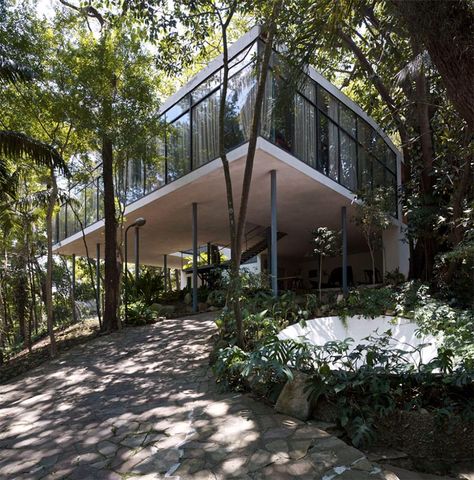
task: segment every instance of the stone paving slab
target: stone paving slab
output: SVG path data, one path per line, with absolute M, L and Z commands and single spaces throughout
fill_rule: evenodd
M 167 320 L 152 326 L 133 328 L 92 340 L 86 344 L 75 347 L 63 355 L 0 387 L 0 479 L 148 479 L 250 479 L 375 480 L 385 478 L 380 468 L 366 459 L 362 453 L 312 424 L 283 415 L 245 395 L 218 392 L 208 366 L 211 336 L 214 332 L 213 315 L 203 314 L 182 319 Z

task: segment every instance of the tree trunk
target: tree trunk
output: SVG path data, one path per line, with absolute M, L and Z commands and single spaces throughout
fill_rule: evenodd
M 110 138 L 104 134 L 102 141 L 103 181 L 104 189 L 104 208 L 105 240 L 104 257 L 105 273 L 104 277 L 105 297 L 103 323 L 103 330 L 108 332 L 119 329 L 118 311 L 119 275 L 117 260 L 117 224 L 115 212 L 115 197 L 113 175 L 113 146 Z
M 50 353 L 51 357 L 55 357 L 57 353 L 57 347 L 54 333 L 53 316 L 52 280 L 53 258 L 52 250 L 53 238 L 52 220 L 57 197 L 57 186 L 54 168 L 50 168 L 50 174 L 51 188 L 46 217 L 47 237 L 47 263 L 46 286 L 45 292 L 46 300 L 47 326 L 50 339 Z
M 322 271 L 323 257 L 320 253 L 319 258 L 319 300 L 321 303 L 322 295 Z
M 369 245 L 369 250 L 371 258 L 372 268 L 372 285 L 375 286 L 376 282 L 376 271 L 374 254 L 372 246 L 369 241 L 368 247 Z
M 429 53 L 431 59 L 440 74 L 446 89 L 447 95 L 459 113 L 467 123 L 472 133 L 474 129 L 474 95 L 472 95 L 472 87 L 474 83 L 474 9 L 470 0 L 459 0 L 455 1 L 441 0 L 420 0 L 416 1 L 398 0 L 392 0 L 406 25 L 412 37 L 423 43 Z
M 257 141 L 260 131 L 260 123 L 266 83 L 276 28 L 276 21 L 282 6 L 282 0 L 275 0 L 267 26 L 265 47 L 261 64 L 256 95 L 251 129 L 249 139 L 249 144 L 247 153 L 237 225 L 235 223 L 235 212 L 233 204 L 233 199 L 230 177 L 230 173 L 225 173 L 231 236 L 231 287 L 234 291 L 233 307 L 236 324 L 236 330 L 237 344 L 243 348 L 244 344 L 243 331 L 243 322 L 240 301 L 240 265 L 247 213 Z M 225 97 L 221 100 L 220 123 L 222 133 L 224 130 L 224 115 Z M 228 70 L 224 69 L 224 80 L 227 85 Z M 223 137 L 221 143 L 221 159 L 224 151 Z M 225 92 L 228 90 L 226 85 Z

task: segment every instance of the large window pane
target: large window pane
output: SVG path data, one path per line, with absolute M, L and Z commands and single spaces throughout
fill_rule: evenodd
M 338 120 L 338 100 L 323 88 L 320 85 L 318 88 L 318 104 L 321 110 L 333 120 L 337 122 Z
M 386 165 L 395 175 L 396 173 L 396 155 L 387 145 L 386 150 L 386 158 L 385 156 L 386 161 Z
M 396 176 L 390 172 L 386 170 L 386 183 L 388 191 L 389 201 L 390 208 L 391 208 L 390 212 L 395 218 L 398 214 L 398 201 Z
M 268 139 L 284 150 L 291 151 L 292 147 L 293 121 L 293 115 L 294 107 L 292 99 L 288 95 L 289 92 L 284 88 L 283 79 L 279 77 L 273 72 L 269 72 L 267 79 L 265 96 L 263 105 L 261 129 L 261 134 Z
M 252 45 L 231 59 L 229 63 L 229 76 L 233 75 L 251 62 L 253 62 L 256 60 L 257 50 L 257 42 L 254 42 Z
M 372 181 L 372 161 L 370 156 L 365 148 L 359 145 L 358 148 L 358 188 L 364 191 L 368 191 L 371 189 Z
M 316 112 L 314 107 L 305 99 L 300 95 L 296 93 L 295 100 L 294 142 L 293 144 L 294 148 L 293 151 L 298 158 L 315 168 L 316 168 Z
M 189 104 L 190 102 L 189 95 L 187 95 L 184 97 L 178 102 L 169 109 L 166 113 L 166 121 L 169 123 L 173 122 L 174 120 L 184 112 L 189 109 Z
M 368 149 L 370 149 L 372 144 L 372 134 L 373 130 L 371 126 L 366 122 L 360 118 L 357 119 L 358 127 L 357 131 L 358 137 L 358 141 Z
M 196 168 L 218 157 L 219 151 L 219 119 L 220 97 L 220 92 L 218 91 L 213 94 L 194 106 L 192 111 L 193 119 L 193 168 Z
M 373 184 L 374 188 L 380 187 L 384 187 L 386 185 L 385 182 L 385 169 L 383 165 L 376 159 L 374 159 L 373 162 Z
M 382 137 L 376 132 L 374 130 L 373 134 L 372 147 L 372 153 L 383 163 L 385 163 L 386 148 L 386 144 Z
M 133 202 L 137 200 L 143 196 L 144 192 L 144 173 L 143 164 L 140 158 L 134 158 L 128 160 L 127 165 L 127 194 L 126 196 L 128 204 Z M 135 152 L 138 154 L 144 152 L 139 152 Z
M 165 140 L 157 137 L 155 141 L 148 144 L 147 154 L 145 167 L 146 177 L 146 193 L 150 193 L 165 184 L 166 173 Z
M 96 221 L 97 215 L 97 204 L 96 189 L 93 182 L 86 186 L 85 192 L 86 214 L 86 221 L 85 223 L 87 227 L 92 224 Z
M 274 116 L 275 102 L 273 72 L 269 71 L 267 76 L 265 88 L 265 92 L 262 109 L 261 130 L 261 135 L 271 141 L 274 141 L 274 134 L 273 136 L 274 128 Z
M 217 72 L 204 82 L 197 87 L 191 94 L 193 104 L 197 103 L 200 99 L 204 97 L 220 86 L 221 80 L 220 70 Z
M 168 171 L 167 173 L 168 181 L 172 181 L 182 176 L 190 171 L 190 117 L 189 113 L 187 113 L 181 117 L 169 126 L 168 145 Z
M 276 145 L 285 150 L 292 151 L 294 122 L 294 96 L 287 87 L 282 77 L 274 75 L 274 92 L 275 100 L 273 112 L 273 140 Z
M 329 176 L 336 181 L 338 180 L 338 127 L 324 115 L 320 114 L 320 152 L 318 169 L 323 173 Z
M 104 192 L 103 177 L 101 176 L 97 178 L 98 192 L 98 216 L 99 220 L 103 219 L 104 217 Z
M 343 185 L 352 191 L 357 190 L 357 182 L 356 167 L 357 161 L 356 154 L 356 142 L 350 138 L 347 134 L 340 130 L 340 146 L 341 172 L 341 178 L 340 180 Z
M 356 116 L 354 112 L 347 107 L 341 103 L 340 105 L 339 118 L 340 125 L 344 130 L 350 134 L 355 138 L 356 136 Z
M 117 196 L 122 204 L 126 204 L 127 177 L 127 165 L 125 161 L 121 160 L 118 164 L 115 171 L 115 191 Z
M 58 217 L 59 227 L 59 239 L 62 240 L 67 237 L 66 236 L 66 208 L 61 208 L 59 211 Z
M 308 76 L 305 75 L 304 78 L 303 83 L 300 88 L 302 94 L 308 99 L 315 104 L 316 104 L 316 85 L 314 81 Z
M 234 76 L 229 81 L 226 102 L 225 127 L 225 144 L 227 149 L 237 146 L 249 139 L 252 120 L 256 89 L 255 72 L 253 63 Z
M 79 229 L 85 228 L 85 200 L 86 199 L 85 194 L 85 189 L 81 188 L 80 190 L 77 190 L 75 195 L 76 201 L 73 207 L 78 225 Z

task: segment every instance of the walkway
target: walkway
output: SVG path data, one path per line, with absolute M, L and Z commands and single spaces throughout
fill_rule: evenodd
M 210 338 L 214 331 L 211 314 L 203 314 L 186 319 L 168 320 L 152 326 L 131 329 L 92 340 L 33 370 L 27 375 L 0 387 L 0 479 L 114 479 L 127 478 L 224 479 L 228 478 L 249 479 L 375 480 L 386 477 L 357 450 L 314 426 L 274 413 L 272 409 L 242 395 L 218 393 L 208 368 Z

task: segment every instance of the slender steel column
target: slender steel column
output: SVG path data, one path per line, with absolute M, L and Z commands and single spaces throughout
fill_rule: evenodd
M 347 225 L 346 210 L 345 206 L 341 208 L 341 216 L 342 238 L 342 285 L 343 295 L 346 296 L 348 295 L 347 262 L 348 264 L 347 251 Z
M 271 285 L 273 296 L 277 297 L 278 293 L 277 276 L 278 278 L 277 261 L 277 194 L 276 171 L 272 169 L 271 174 L 271 243 L 270 241 L 271 247 L 270 251 L 271 259 Z
M 77 321 L 76 314 L 75 302 L 76 294 L 76 255 L 72 253 L 72 278 L 71 293 L 71 297 L 72 311 L 73 321 L 75 322 Z
M 100 319 L 101 315 L 101 288 L 100 265 L 100 243 L 97 243 L 96 246 L 96 293 L 97 311 L 99 319 Z
M 197 203 L 192 203 L 192 227 L 193 261 L 192 284 L 192 304 L 193 312 L 197 314 L 198 308 L 198 290 L 197 286 L 198 274 L 198 264 L 197 266 L 198 258 L 197 230 Z
M 167 256 L 165 253 L 164 258 L 163 270 L 164 272 L 164 291 L 166 292 L 168 289 L 168 275 L 167 260 Z
M 139 228 L 137 225 L 135 228 L 135 282 L 137 282 L 139 278 Z
M 123 267 L 124 289 L 124 301 L 125 319 L 125 323 L 129 322 L 128 321 L 128 281 L 129 283 L 128 274 L 128 231 L 130 228 L 130 226 L 125 229 L 124 240 L 124 262 Z

